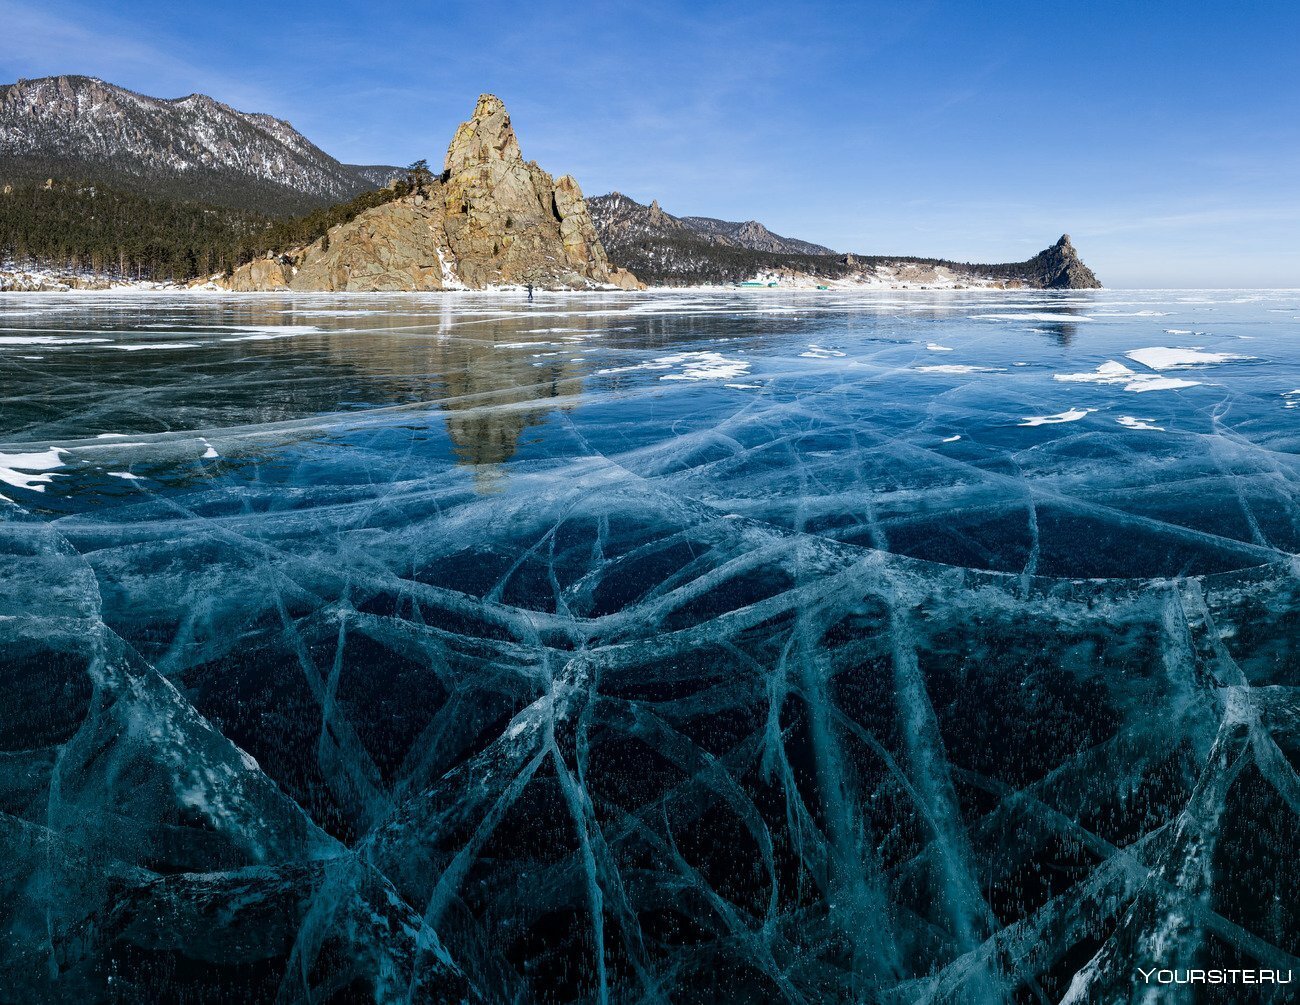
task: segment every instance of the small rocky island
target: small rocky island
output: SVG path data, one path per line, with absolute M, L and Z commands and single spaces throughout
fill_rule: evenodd
M 460 125 L 448 149 L 442 174 L 417 180 L 410 191 L 334 227 L 311 244 L 249 262 L 234 271 L 224 283 L 232 290 L 363 291 L 434 291 L 520 284 L 565 288 L 615 287 L 628 290 L 644 288 L 634 275 L 611 265 L 598 237 L 577 181 L 568 174 L 557 179 L 523 157 L 505 105 L 495 95 L 485 94 L 479 98 L 472 117 Z

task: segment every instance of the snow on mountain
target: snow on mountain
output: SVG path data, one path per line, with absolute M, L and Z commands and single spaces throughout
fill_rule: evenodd
M 28 80 L 0 86 L 0 175 L 6 180 L 27 180 L 57 177 L 100 182 L 154 194 L 272 212 L 298 212 L 343 201 L 387 181 L 398 168 L 345 165 L 322 151 L 286 122 L 266 114 L 241 112 L 202 93 L 175 99 L 155 99 L 90 77 L 69 75 Z

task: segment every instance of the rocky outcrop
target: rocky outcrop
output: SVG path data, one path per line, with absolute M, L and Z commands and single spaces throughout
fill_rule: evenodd
M 534 162 L 525 162 L 507 111 L 497 96 L 481 95 L 472 117 L 458 128 L 446 154 L 443 173 L 335 227 L 313 244 L 241 266 L 228 281 L 231 289 L 278 289 L 330 291 L 425 291 L 518 284 L 566 288 L 613 286 L 625 289 L 643 288 L 630 272 L 610 266 L 577 181 L 567 174 L 555 180 Z
M 229 284 L 230 289 L 238 291 L 249 291 L 287 289 L 288 284 L 282 263 L 276 259 L 259 259 L 251 262 L 233 274 Z
M 1024 264 L 1025 278 L 1030 284 L 1049 289 L 1074 289 L 1101 288 L 1101 284 L 1092 270 L 1083 263 L 1072 243 L 1069 235 L 1065 233 L 1053 247 L 1046 249 Z

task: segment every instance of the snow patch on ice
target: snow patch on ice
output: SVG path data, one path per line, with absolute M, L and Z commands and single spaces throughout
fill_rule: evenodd
M 932 365 L 916 366 L 915 370 L 925 372 L 958 375 L 962 374 L 983 373 L 1005 372 L 1003 368 L 987 367 L 964 364 L 947 364 L 943 365 Z
M 1164 431 L 1164 427 L 1154 425 L 1155 419 L 1130 416 L 1120 416 L 1116 419 L 1117 423 L 1127 428 L 1134 429 Z
M 844 357 L 846 353 L 836 350 L 822 347 L 814 345 L 810 345 L 808 350 L 798 354 L 802 357 L 813 358 L 825 358 Z
M 639 371 L 650 371 L 669 370 L 677 366 L 681 367 L 681 373 L 665 374 L 658 379 L 693 381 L 742 377 L 749 371 L 752 364 L 746 361 L 729 359 L 716 352 L 687 352 L 657 358 L 648 362 L 625 367 L 608 368 L 595 371 L 596 375 L 611 375 Z
M 125 344 L 119 343 L 111 345 L 111 348 L 126 351 L 183 349 L 200 347 L 198 343 L 181 342 L 161 343 Z
M 1122 385 L 1124 390 L 1139 393 L 1157 390 L 1189 387 L 1199 385 L 1199 381 L 1137 373 L 1123 364 L 1116 361 L 1108 361 L 1099 366 L 1095 371 L 1069 374 L 1054 374 L 1053 379 L 1060 382 L 1079 383 L 1092 383 L 1110 385 Z
M 1204 351 L 1197 349 L 1170 347 L 1149 347 L 1128 351 L 1125 356 L 1154 370 L 1176 369 L 1195 366 L 1212 365 L 1226 362 L 1251 360 L 1257 358 L 1241 354 Z
M 1074 408 L 1057 414 L 1044 416 L 1029 416 L 1018 425 L 1030 427 L 1078 421 L 1084 418 L 1088 414 L 1097 410 L 1095 409 L 1082 409 Z
M 59 336 L 0 336 L 0 346 L 35 345 L 51 346 L 66 345 L 81 345 L 107 343 L 111 339 L 103 338 L 70 338 Z
M 1026 312 L 1024 313 L 993 313 L 970 315 L 972 319 L 1020 321 L 1063 322 L 1090 321 L 1094 319 L 1087 315 L 1078 315 L 1042 312 Z
M 53 447 L 41 452 L 5 454 L 0 452 L 0 481 L 11 486 L 42 493 L 56 475 L 48 473 L 64 465 L 60 455 L 66 452 L 61 448 Z

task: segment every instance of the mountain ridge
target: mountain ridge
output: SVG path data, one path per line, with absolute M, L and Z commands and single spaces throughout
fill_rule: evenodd
M 588 200 L 592 219 L 611 262 L 651 284 L 676 286 L 732 284 L 759 279 L 786 285 L 934 285 L 1021 286 L 1029 288 L 1099 288 L 1097 277 L 1082 262 L 1067 235 L 1025 262 L 982 264 L 919 256 L 840 253 L 813 243 L 775 235 L 756 221 L 734 223 L 703 217 L 678 217 L 664 211 L 656 199 L 644 205 L 617 191 Z
M 59 75 L 0 85 L 0 181 L 12 183 L 57 178 L 109 184 L 125 191 L 279 215 L 291 215 L 340 202 L 381 185 L 400 171 L 393 166 L 344 164 L 317 147 L 287 121 L 266 113 L 246 113 L 200 92 L 173 99 L 154 98 L 86 75 Z

